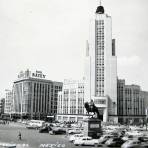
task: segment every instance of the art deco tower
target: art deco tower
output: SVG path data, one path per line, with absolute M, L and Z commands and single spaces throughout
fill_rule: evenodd
M 103 121 L 107 122 L 109 120 L 117 120 L 117 67 L 117 59 L 115 53 L 115 41 L 112 37 L 112 21 L 111 17 L 106 14 L 105 15 L 104 7 L 100 5 L 100 6 L 97 7 L 95 14 L 95 18 L 92 19 L 90 23 L 90 32 L 89 40 L 87 44 L 86 54 L 85 71 L 86 85 L 85 96 L 85 100 L 90 101 L 88 100 L 93 99 L 95 103 L 99 110 L 103 112 Z

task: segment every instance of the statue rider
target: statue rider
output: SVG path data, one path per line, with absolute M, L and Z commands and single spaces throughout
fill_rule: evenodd
M 86 110 L 88 114 L 91 112 L 93 112 L 95 114 L 96 112 L 98 120 L 99 118 L 99 111 L 97 107 L 95 105 L 92 99 L 91 98 L 90 102 L 85 102 L 84 105 Z M 92 117 L 93 117 L 93 116 L 92 115 Z
M 90 104 L 89 102 L 90 107 L 90 111 L 93 112 L 94 104 L 93 100 L 91 98 Z

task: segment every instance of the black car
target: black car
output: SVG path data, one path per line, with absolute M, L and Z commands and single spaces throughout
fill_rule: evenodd
M 106 142 L 105 144 L 109 147 L 119 147 L 125 142 L 120 138 L 114 137 L 116 138 L 111 138 L 107 141 Z
M 39 133 L 49 133 L 50 130 L 51 132 L 52 128 L 50 126 L 46 126 L 44 127 L 43 127 L 39 129 Z
M 148 142 L 148 137 L 142 136 L 144 137 L 138 137 L 138 140 L 141 142 Z

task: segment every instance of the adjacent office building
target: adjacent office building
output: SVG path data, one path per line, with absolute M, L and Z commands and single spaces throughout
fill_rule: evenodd
M 6 94 L 5 101 L 4 113 L 10 115 L 13 111 L 13 91 L 11 90 L 5 90 Z
M 4 114 L 5 101 L 5 98 L 1 98 L 0 101 L 0 115 Z
M 144 106 L 146 118 L 148 119 L 148 92 L 146 91 L 142 91 L 142 94 L 141 94 L 144 99 L 145 97 L 144 102 Z
M 115 51 L 115 39 L 112 39 L 112 21 L 111 17 L 106 14 L 103 6 L 98 6 L 95 13 L 95 17 L 91 20 L 90 25 L 90 37 L 87 44 L 86 54 L 85 67 L 85 98 L 88 102 L 92 99 L 99 110 L 102 115 L 102 120 L 105 122 L 112 120 L 115 122 L 118 122 L 117 111 L 117 59 Z
M 60 121 L 68 121 L 72 122 L 83 121 L 81 120 L 85 117 L 84 100 L 84 80 L 79 81 L 73 80 L 69 79 L 71 80 L 65 80 L 63 85 L 63 89 L 58 95 L 58 109 L 57 120 Z
M 44 119 L 48 116 L 52 116 L 56 114 L 57 112 L 57 106 L 58 92 L 62 90 L 63 83 L 61 82 L 57 82 L 45 79 L 46 76 L 40 71 L 32 72 L 28 70 L 27 69 L 24 73 L 22 70 L 18 76 L 18 79 L 14 82 L 13 89 L 14 110 L 14 112 L 17 116 L 19 114 L 25 118 Z
M 147 106 L 148 96 L 148 92 L 145 92 L 141 90 L 140 86 L 136 85 L 125 85 L 125 80 L 118 79 L 117 91 L 118 91 L 117 95 L 118 101 L 117 106 L 118 106 L 117 110 L 118 110 L 119 123 L 130 124 L 139 122 L 144 122 L 145 118 L 145 113 Z

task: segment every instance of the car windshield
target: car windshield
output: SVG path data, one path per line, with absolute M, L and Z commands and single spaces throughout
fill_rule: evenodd
M 75 135 L 75 137 L 80 137 L 82 135 Z
M 139 142 L 137 141 L 128 141 L 125 143 L 133 144 L 137 144 Z
M 120 141 L 120 139 L 119 138 L 115 138 L 115 139 L 112 140 L 114 141 Z

